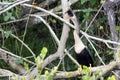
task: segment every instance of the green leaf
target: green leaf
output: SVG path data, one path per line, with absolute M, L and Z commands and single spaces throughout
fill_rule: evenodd
M 102 26 L 100 26 L 99 29 L 102 30 L 105 28 Z
M 35 60 L 35 61 L 37 64 L 41 63 L 41 59 L 39 55 Z
M 52 21 L 55 25 L 56 21 L 55 18 L 54 20 L 53 18 Z
M 22 80 L 26 80 L 25 76 L 22 76 Z
M 103 4 L 104 2 L 104 0 L 100 0 L 100 3 Z
M 41 51 L 40 57 L 43 59 L 44 59 L 48 51 L 46 47 L 43 47 Z
M 86 9 L 83 10 L 84 13 L 89 12 L 91 12 L 93 10 L 90 8 Z
M 90 11 L 93 9 L 87 8 L 89 9 L 85 9 L 83 10 L 84 14 L 83 17 L 85 18 L 82 20 L 82 24 L 84 24 L 87 19 L 88 21 L 88 19 L 90 15 Z
M 46 75 L 46 78 L 43 80 L 53 80 L 53 76 L 47 69 L 44 74 Z
M 24 68 L 27 70 L 29 70 L 29 66 L 25 61 L 24 63 Z
M 37 62 L 38 72 L 40 72 L 41 74 L 42 68 L 43 60 L 39 57 L 41 56 L 38 56 L 35 60 L 36 64 Z
M 120 30 L 120 26 L 116 26 L 116 30 L 119 31 Z
M 90 0 L 90 2 L 92 5 L 96 5 L 95 4 L 97 0 Z
M 53 74 L 55 74 L 57 72 L 58 68 L 56 65 L 53 69 Z
M 10 17 L 12 16 L 12 13 L 11 12 L 7 12 L 7 16 Z
M 15 17 L 13 16 L 10 17 L 11 20 L 15 20 Z
M 14 76 L 13 75 L 12 80 L 18 80 L 18 76 Z
M 4 21 L 7 21 L 11 18 L 12 14 L 11 12 L 7 12 L 5 16 L 4 17 Z
M 47 69 L 45 72 L 46 77 L 47 76 L 50 74 Z
M 4 21 L 8 21 L 9 20 L 9 16 L 4 16 Z
M 107 80 L 116 80 L 114 75 L 113 74 L 110 78 L 109 76 Z
M 4 35 L 7 39 L 12 33 L 12 31 L 5 31 L 4 34 Z
M 17 59 L 15 60 L 14 61 L 14 62 L 19 64 L 23 64 L 25 62 L 21 59 Z
M 81 0 L 81 4 L 83 4 L 89 0 Z

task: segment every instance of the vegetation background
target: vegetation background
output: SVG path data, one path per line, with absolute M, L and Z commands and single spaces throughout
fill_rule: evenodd
M 54 80 L 52 79 L 61 80 L 78 80 L 76 79 L 85 80 L 96 80 L 100 77 L 100 80 L 120 80 L 119 71 L 119 65 L 120 46 L 119 48 L 120 42 L 120 10 L 119 8 L 120 0 L 64 0 L 1 0 L 0 5 L 0 32 L 1 30 L 0 39 L 0 80 L 7 80 L 11 79 L 16 80 L 20 79 L 23 80 L 28 80 L 30 76 L 30 80 L 38 79 L 39 80 Z M 73 33 L 73 29 L 69 27 L 70 31 L 69 30 L 65 30 L 64 26 L 67 21 L 63 16 L 62 12 L 66 12 L 70 7 L 76 15 L 81 26 L 81 31 L 86 32 L 81 34 L 82 40 L 87 47 L 89 48 L 94 60 L 94 68 L 89 68 L 85 67 L 81 71 L 81 67 L 78 67 L 75 60 L 75 54 L 73 46 L 74 44 Z M 51 31 L 53 31 L 60 41 L 58 45 Z M 64 31 L 67 33 L 63 35 L 63 40 L 61 36 Z M 67 52 L 63 53 L 66 48 Z M 59 57 L 64 54 L 63 58 Z M 67 6 L 64 10 L 63 6 Z M 66 39 L 65 35 L 69 35 Z M 63 50 L 59 50 L 59 48 L 63 48 Z M 60 16 L 63 20 L 59 19 Z M 86 33 L 89 36 L 85 36 Z M 81 76 L 80 74 L 86 74 Z M 33 76 L 37 76 L 36 78 Z M 58 17 L 55 16 L 58 15 Z M 67 3 L 65 4 L 62 3 Z

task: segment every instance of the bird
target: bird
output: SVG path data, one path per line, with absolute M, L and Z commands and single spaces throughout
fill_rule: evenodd
M 69 17 L 72 21 L 75 27 L 74 32 L 73 30 L 74 42 L 74 50 L 76 54 L 74 55 L 76 55 L 76 59 L 79 64 L 83 66 L 91 67 L 95 66 L 93 64 L 93 59 L 91 55 L 92 55 L 89 50 L 87 46 L 84 45 L 86 44 L 84 44 L 79 36 L 80 30 L 80 26 L 77 19 L 75 15 L 72 11 L 73 10 L 69 10 L 66 12 Z
M 76 30 L 75 29 L 73 33 L 74 39 L 74 44 L 75 42 L 74 47 L 74 48 L 76 55 L 76 59 L 79 64 L 83 66 L 92 67 L 93 67 L 93 59 L 89 50 L 84 44 L 81 40 Z

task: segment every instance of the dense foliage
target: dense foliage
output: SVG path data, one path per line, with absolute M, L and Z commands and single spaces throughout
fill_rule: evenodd
M 12 10 L 7 11 L 1 15 L 0 16 L 0 27 L 2 31 L 0 37 L 0 47 L 15 54 L 19 56 L 27 58 L 28 56 L 28 59 L 37 63 L 41 69 L 42 61 L 40 60 L 43 60 L 50 55 L 55 53 L 58 47 L 55 41 L 49 31 L 47 27 L 41 22 L 37 24 L 35 24 L 31 27 L 28 26 L 32 26 L 29 23 L 29 18 L 27 18 L 27 20 L 16 22 L 16 20 L 23 18 L 23 17 L 19 16 L 22 14 L 21 12 L 23 8 L 21 6 L 17 6 L 11 9 Z M 71 9 L 74 10 L 75 13 L 78 18 L 79 22 L 81 26 L 81 30 L 85 31 L 89 25 L 99 9 L 103 2 L 103 0 L 79 0 L 79 1 L 71 6 Z M 94 20 L 94 21 L 88 30 L 87 33 L 93 36 L 109 40 L 112 40 L 110 32 L 109 23 L 108 25 L 107 17 L 103 11 L 103 9 L 102 9 Z M 55 60 L 57 61 L 54 61 L 47 66 L 48 70 L 40 70 L 40 72 L 38 73 L 47 75 L 47 79 L 45 80 L 52 80 L 54 74 L 58 71 L 72 71 L 77 69 L 77 65 L 76 65 L 72 62 L 68 56 L 65 56 L 65 57 L 60 65 L 58 67 L 59 59 Z M 106 44 L 102 42 L 94 40 L 91 40 L 94 46 L 105 64 L 106 64 L 113 60 L 114 58 L 114 51 L 106 46 Z M 46 21 L 48 22 L 56 34 L 59 38 L 60 40 L 60 35 L 61 37 L 63 23 L 57 19 L 51 16 L 45 16 Z M 94 65 L 97 66 L 102 65 L 101 61 L 98 58 L 93 48 L 85 37 L 83 37 L 82 40 L 90 50 L 90 51 L 92 54 L 94 61 Z M 73 31 L 72 28 L 69 34 L 69 37 L 67 41 L 66 48 L 73 57 L 75 58 L 75 53 L 73 47 L 71 50 L 71 48 L 74 44 L 73 36 L 72 31 Z M 84 73 L 87 75 L 83 76 L 78 76 L 78 78 L 80 78 L 83 80 L 95 80 L 99 73 L 93 74 L 88 70 L 90 69 L 85 67 Z M 28 63 L 26 63 L 21 59 L 16 59 L 14 62 L 23 66 L 29 71 L 29 69 L 32 65 Z M 35 60 L 32 56 L 32 55 L 28 49 L 16 38 L 11 35 L 12 34 L 13 34 L 26 44 L 28 45 L 30 49 L 34 52 L 37 57 Z M 118 16 L 119 13 L 116 12 L 118 11 L 117 9 L 115 14 L 117 18 L 116 19 L 116 29 L 119 39 L 120 37 L 119 33 L 120 31 L 120 25 L 119 23 L 120 21 L 117 16 Z M 7 63 L 3 62 L 3 60 L 1 58 L 0 64 L 1 68 L 8 69 L 12 71 L 16 72 L 15 70 L 11 69 Z M 114 77 L 112 73 L 109 73 L 100 78 L 102 79 L 101 80 L 104 78 L 110 80 L 114 80 Z M 45 8 L 49 10 L 59 5 L 61 5 L 61 3 L 60 1 L 56 1 L 54 4 L 56 5 L 50 5 Z M 16 0 L 3 0 L 7 2 L 15 1 Z M 15 22 L 11 23 L 7 23 L 14 20 Z M 59 13 L 58 15 L 62 17 L 61 13 L 60 15 Z M 45 50 L 45 52 L 43 51 L 40 50 Z M 39 76 L 36 77 L 40 78 Z M 41 0 L 40 4 L 42 2 Z M 56 13 L 58 12 L 53 12 Z M 48 69 L 53 69 L 51 70 Z

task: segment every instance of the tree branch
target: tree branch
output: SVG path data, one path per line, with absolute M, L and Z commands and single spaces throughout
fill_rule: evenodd
M 118 63 L 120 62 L 113 61 L 111 62 L 110 63 L 106 65 L 96 66 L 98 67 L 93 67 L 91 68 L 91 72 L 95 73 L 98 72 L 99 72 L 101 77 L 103 75 L 110 71 L 118 65 L 120 65 Z M 54 79 L 58 79 L 67 78 L 75 77 L 79 75 L 82 75 L 83 74 L 81 69 L 81 71 L 79 70 L 75 70 L 77 71 L 63 72 L 64 71 L 60 72 L 60 71 L 55 74 Z M 1 76 L 11 76 L 11 78 L 15 76 L 18 76 L 18 79 L 21 79 L 23 77 L 21 76 L 16 74 L 10 71 L 2 69 L 0 69 L 0 72 Z M 44 79 L 46 78 L 46 75 L 41 75 L 41 78 Z M 25 78 L 29 80 L 26 75 L 25 77 L 24 75 Z M 35 80 L 36 80 L 36 79 L 35 78 Z
M 12 3 L 6 7 L 4 7 L 1 9 L 0 10 L 0 15 L 5 12 L 16 6 L 29 1 L 31 0 L 24 0 L 20 1 L 22 0 L 18 0 Z
M 0 50 L 0 58 L 1 58 L 12 68 L 17 71 L 18 71 L 19 74 L 25 74 L 26 72 L 26 71 L 23 66 L 21 66 L 20 64 L 14 63 L 16 62 L 14 61 L 18 59 L 9 55 L 6 54 L 8 53 L 5 53 Z
M 74 25 L 70 24 L 69 22 L 58 16 L 50 11 L 48 11 L 44 9 L 37 6 L 35 6 L 28 4 L 21 4 L 28 7 L 31 7 L 44 12 L 51 15 L 52 16 L 58 19 L 68 25 L 72 28 L 75 28 Z
M 114 9 L 117 3 L 115 2 L 120 2 L 120 0 L 106 0 L 104 6 L 103 6 L 105 11 L 106 11 L 109 25 L 110 27 L 110 29 L 112 40 L 117 41 L 119 41 L 119 39 L 117 35 L 117 33 L 115 27 L 116 27 L 115 20 L 115 14 L 113 13 L 115 13 Z M 117 50 L 114 50 L 114 59 L 117 60 L 118 60 L 118 57 Z M 113 45 L 115 49 L 116 48 L 119 46 L 115 44 Z M 120 71 L 116 71 L 118 75 L 120 75 Z M 116 80 L 120 80 L 117 78 L 116 76 Z M 120 69 L 120 64 L 119 67 Z M 118 5 L 117 4 L 117 6 L 118 6 Z
M 45 63 L 45 62 L 49 62 L 49 63 L 59 57 L 62 57 L 63 55 L 66 43 L 70 29 L 71 28 L 67 25 L 69 24 L 64 23 L 63 26 L 63 28 L 61 38 L 59 43 L 58 48 L 55 54 L 51 55 L 47 58 L 46 58 L 44 62 L 44 66 L 42 67 L 46 66 Z M 63 19 L 52 13 L 39 7 L 35 6 L 34 8 L 39 9 L 37 10 L 42 10 L 44 12 L 48 13 L 53 16 L 59 18 L 59 19 L 68 23 L 69 23 L 68 20 L 69 21 L 65 16 L 64 19 Z M 69 7 L 67 0 L 65 1 L 66 0 L 62 1 L 63 11 L 63 15 L 64 17 L 64 13 L 68 10 L 68 5 Z M 39 72 L 38 71 L 36 67 L 31 73 L 28 78 L 30 79 L 31 78 L 35 76 L 35 73 Z M 30 6 L 30 5 L 27 4 L 27 6 L 31 7 Z M 68 21 L 66 21 L 66 20 L 67 20 Z
M 94 40 L 100 41 L 106 44 L 107 43 L 118 45 L 120 45 L 120 42 L 108 40 L 103 39 L 89 35 L 86 33 L 82 31 L 80 31 L 82 35 L 83 34 L 86 38 L 87 37 L 91 39 L 95 39 Z M 116 49 L 117 49 L 117 48 L 116 47 Z
M 0 47 L 0 52 L 2 52 L 4 54 L 9 55 L 16 58 L 22 59 L 27 62 L 32 64 L 36 64 L 26 59 L 16 55 L 12 53 L 1 48 Z

